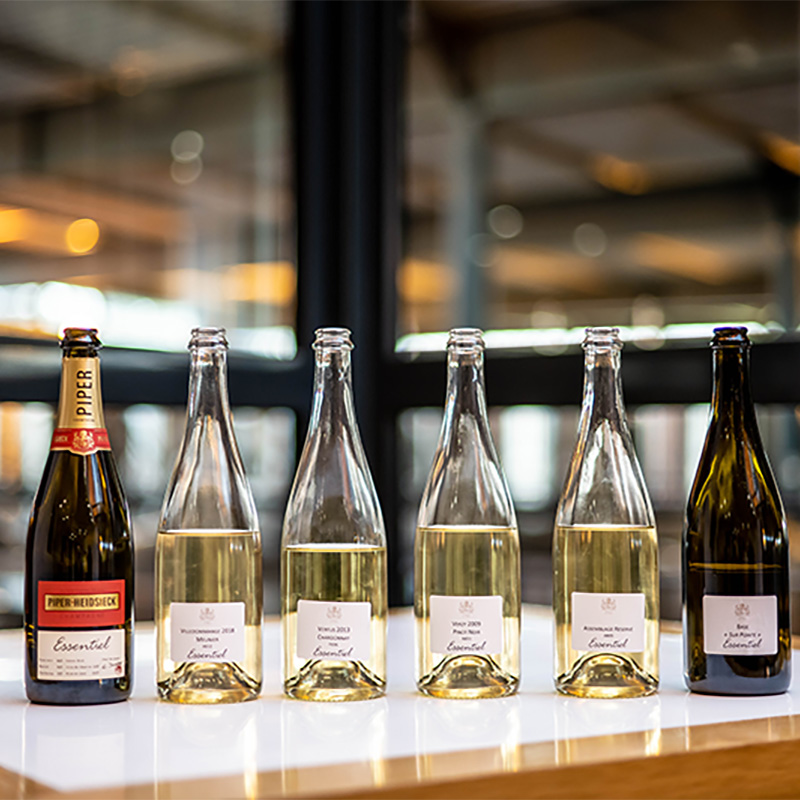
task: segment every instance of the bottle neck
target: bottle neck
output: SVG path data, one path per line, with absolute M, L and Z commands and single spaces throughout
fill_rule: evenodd
M 357 435 L 355 412 L 352 388 L 350 350 L 345 348 L 333 348 L 319 347 L 315 352 L 314 396 L 309 431 L 309 435 L 319 430 L 335 435 L 339 425 L 343 424 L 349 427 Z
M 445 409 L 445 429 L 450 429 L 455 419 L 466 414 L 488 422 L 488 416 L 485 396 L 483 362 L 483 351 L 479 349 L 467 351 L 459 351 L 451 347 L 448 351 L 448 382 Z
M 230 410 L 227 383 L 227 350 L 222 347 L 198 347 L 191 350 L 191 358 L 189 388 L 188 419 L 191 426 L 193 421 L 211 418 L 226 422 L 230 420 Z
M 620 349 L 616 347 L 597 349 L 589 346 L 585 352 L 584 384 L 581 417 L 581 429 L 597 421 L 606 420 L 627 428 L 621 382 L 621 356 Z
M 754 413 L 750 389 L 749 364 L 749 351 L 747 347 L 720 347 L 713 350 L 713 372 L 712 415 L 714 419 L 740 423 L 748 421 Z
M 100 377 L 100 364 L 98 356 L 84 348 L 65 352 L 62 361 L 61 387 L 56 427 L 60 429 L 104 429 L 105 425 L 103 412 Z

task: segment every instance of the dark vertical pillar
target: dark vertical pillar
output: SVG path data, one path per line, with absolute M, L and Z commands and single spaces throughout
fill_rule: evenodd
M 294 140 L 297 202 L 298 342 L 302 357 L 306 357 L 315 327 L 340 324 L 351 329 L 356 347 L 353 355 L 354 387 L 360 428 L 386 519 L 390 551 L 390 600 L 396 604 L 401 598 L 397 559 L 391 556 L 397 542 L 397 498 L 395 455 L 396 424 L 385 398 L 391 389 L 383 380 L 387 360 L 393 358 L 396 310 L 395 275 L 400 256 L 401 224 L 402 104 L 405 2 L 323 2 L 309 0 L 293 3 Z M 303 436 L 306 420 L 299 420 Z

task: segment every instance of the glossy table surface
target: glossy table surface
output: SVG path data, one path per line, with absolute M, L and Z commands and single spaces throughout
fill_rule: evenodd
M 589 700 L 558 696 L 552 688 L 552 619 L 544 609 L 526 608 L 523 619 L 523 678 L 518 696 L 482 701 L 448 701 L 426 698 L 416 693 L 413 678 L 413 619 L 408 609 L 391 614 L 389 626 L 389 692 L 384 699 L 357 703 L 313 704 L 283 698 L 280 691 L 280 634 L 278 621 L 269 619 L 264 626 L 265 685 L 260 700 L 232 706 L 177 706 L 156 700 L 154 681 L 154 639 L 152 627 L 140 625 L 136 633 L 135 693 L 129 703 L 79 708 L 36 706 L 26 702 L 21 677 L 23 643 L 21 631 L 0 632 L 0 796 L 40 797 L 65 794 L 104 797 L 243 797 L 297 795 L 459 796 L 458 782 L 474 777 L 467 790 L 481 797 L 481 780 L 530 776 L 529 783 L 509 783 L 499 796 L 529 796 L 523 788 L 538 786 L 544 796 L 558 796 L 556 783 L 539 785 L 534 778 L 569 766 L 603 765 L 667 755 L 724 750 L 769 742 L 786 744 L 800 757 L 800 700 L 795 690 L 778 696 L 729 698 L 691 694 L 684 690 L 681 669 L 681 640 L 676 632 L 661 635 L 661 691 L 655 696 L 632 700 Z M 587 788 L 586 796 L 604 796 Z

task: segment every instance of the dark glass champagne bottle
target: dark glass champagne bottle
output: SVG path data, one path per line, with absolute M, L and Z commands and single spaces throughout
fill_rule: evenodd
M 104 425 L 98 352 L 101 346 L 95 329 L 68 328 L 64 331 L 61 388 L 57 422 L 43 476 L 33 504 L 27 539 L 24 602 L 26 641 L 25 685 L 28 698 L 35 702 L 65 705 L 109 703 L 127 699 L 132 689 L 133 549 L 129 513 Z
M 746 328 L 717 328 L 712 342 L 714 378 L 711 419 L 688 502 L 683 538 L 683 612 L 686 684 L 693 691 L 718 694 L 769 694 L 784 692 L 790 684 L 791 635 L 789 613 L 789 561 L 785 517 L 779 492 L 761 441 L 749 386 L 749 342 Z

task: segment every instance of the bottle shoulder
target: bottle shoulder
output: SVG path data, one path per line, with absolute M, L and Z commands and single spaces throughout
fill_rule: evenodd
M 346 431 L 316 431 L 307 437 L 299 462 L 288 500 L 283 522 L 282 543 L 284 547 L 317 543 L 356 544 L 363 546 L 386 547 L 384 520 L 376 489 L 360 439 Z
M 31 578 L 65 580 L 95 580 L 109 578 L 132 580 L 133 542 L 129 511 L 109 453 L 80 456 L 64 452 L 50 453 L 41 485 L 33 502 L 28 529 L 26 551 L 26 572 Z
M 212 528 L 222 530 L 259 530 L 258 517 L 251 489 L 232 430 L 218 420 L 211 420 L 205 423 L 188 426 L 164 496 L 159 523 L 159 530 L 200 530 Z
M 619 426 L 603 421 L 599 424 L 580 430 L 569 466 L 556 512 L 557 525 L 569 526 L 582 525 L 618 525 L 640 527 L 655 527 L 655 517 L 649 494 L 630 434 L 626 426 Z
M 445 419 L 421 500 L 417 521 L 418 527 L 440 526 L 487 526 L 491 528 L 514 528 L 517 524 L 513 501 L 487 422 L 483 417 L 464 414 L 453 420 Z
M 689 495 L 687 506 L 687 516 L 690 520 L 696 515 L 711 515 L 715 517 L 744 520 L 763 519 L 783 520 L 785 515 L 777 483 L 765 451 L 759 439 L 743 434 L 711 427 L 707 435 Z

